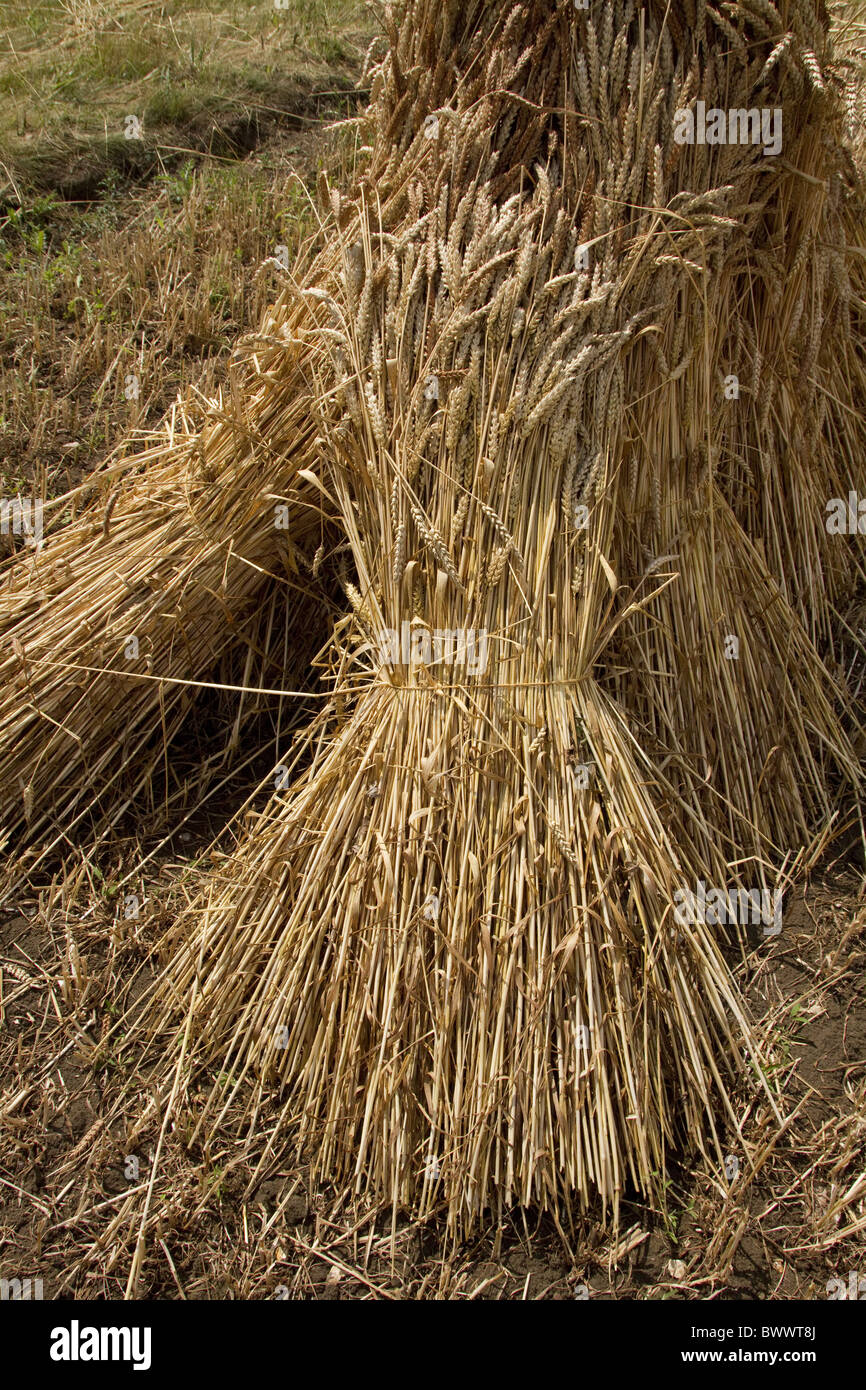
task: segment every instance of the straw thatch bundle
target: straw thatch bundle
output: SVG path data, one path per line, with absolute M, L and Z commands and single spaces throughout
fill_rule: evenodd
M 260 382 L 238 405 L 238 380 L 204 412 L 195 398 L 178 404 L 149 446 L 107 465 L 92 481 L 46 511 L 73 510 L 73 519 L 17 564 L 8 565 L 0 591 L 0 748 L 0 846 L 43 837 L 43 852 L 68 843 L 79 820 L 103 830 L 116 823 L 127 806 L 147 804 L 166 765 L 166 753 L 189 711 L 192 688 L 211 677 L 220 658 L 240 648 L 234 676 L 250 687 L 252 672 L 269 673 L 268 646 L 275 628 L 283 645 L 278 609 L 291 593 L 288 649 L 293 655 L 281 677 L 301 676 L 294 654 L 310 658 L 305 635 L 316 596 L 308 571 L 319 538 L 318 509 L 303 508 L 293 518 L 292 535 L 275 527 L 275 460 L 294 448 L 302 461 L 314 435 L 309 392 L 304 388 L 305 365 L 284 351 L 281 360 L 286 394 L 275 399 Z M 97 497 L 82 507 L 82 497 L 96 490 Z
M 187 1008 L 190 1057 L 206 1065 L 228 1051 L 228 1087 L 213 1096 L 208 1116 L 246 1096 L 252 1117 L 278 1085 L 282 1119 L 317 1171 L 426 1210 L 444 1202 L 455 1228 L 518 1200 L 564 1209 L 597 1193 L 614 1208 L 627 1181 L 649 1188 L 684 1135 L 715 1144 L 748 1029 L 713 924 L 675 922 L 676 893 L 701 881 L 728 888 L 776 885 L 781 868 L 803 856 L 859 782 L 854 709 L 836 674 L 837 615 L 863 578 L 862 541 L 827 534 L 826 500 L 866 486 L 863 201 L 843 136 L 844 106 L 832 67 L 824 10 L 810 1 L 591 5 L 524 0 L 513 7 L 409 0 L 373 75 L 370 166 L 349 198 L 333 193 L 329 235 L 303 294 L 289 285 L 237 370 L 246 399 L 197 436 L 204 468 L 215 455 L 248 524 L 232 551 L 266 570 L 275 542 L 263 508 L 258 531 L 252 514 L 270 471 L 271 492 L 289 497 L 302 546 L 314 524 L 326 549 L 348 542 L 355 571 L 329 651 L 330 700 L 291 756 L 296 781 L 272 798 L 238 849 L 169 938 L 162 1004 Z M 783 112 L 783 154 L 764 156 L 760 144 L 678 144 L 676 113 L 697 105 Z M 168 618 L 162 651 L 183 668 Z

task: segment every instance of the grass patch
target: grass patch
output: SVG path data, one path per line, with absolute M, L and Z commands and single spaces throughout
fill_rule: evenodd
M 127 176 L 151 173 L 184 152 L 245 153 L 259 141 L 262 130 L 285 118 L 305 121 L 346 108 L 334 94 L 351 89 L 374 24 L 360 0 L 286 0 L 285 6 L 234 0 L 206 8 L 147 0 L 131 8 L 113 0 L 69 0 L 32 6 L 4 0 L 0 7 L 0 196 L 18 200 L 28 191 L 55 188 L 68 198 L 92 196 L 95 184 L 112 167 Z
M 147 189 L 129 191 L 109 176 L 96 202 L 76 207 L 48 193 L 34 197 L 0 217 L 0 464 L 4 495 L 25 484 L 49 494 L 65 489 L 133 429 L 154 425 L 179 391 L 192 382 L 211 389 L 238 334 L 255 325 L 276 288 L 272 278 L 254 273 L 280 243 L 294 249 L 311 228 L 310 196 L 319 160 L 305 155 L 305 182 L 290 170 L 296 156 L 284 149 L 281 158 L 233 165 L 187 161 L 160 175 Z M 128 394 L 130 376 L 137 378 L 138 394 Z

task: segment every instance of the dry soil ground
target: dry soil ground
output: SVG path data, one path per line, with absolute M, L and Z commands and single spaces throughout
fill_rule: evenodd
M 238 333 L 255 323 L 274 286 L 257 270 L 279 244 L 293 250 L 312 225 L 316 169 L 340 157 L 325 126 L 344 111 L 376 19 L 353 3 L 213 4 L 207 11 L 171 4 L 73 0 L 69 5 L 0 5 L 7 36 L 0 66 L 0 489 L 63 492 L 131 430 L 154 424 L 180 387 L 213 385 Z M 613 1235 L 591 1211 L 560 1230 L 547 1217 L 522 1214 L 461 1247 L 448 1244 L 435 1220 L 419 1226 L 308 1185 L 306 1172 L 281 1163 L 261 1134 L 258 1167 L 229 1143 L 190 1141 L 190 1119 L 165 1133 L 150 1208 L 160 1213 L 135 1286 L 139 1296 L 258 1298 L 827 1298 L 828 1280 L 866 1275 L 866 882 L 856 853 L 836 848 L 798 900 L 788 898 L 782 935 L 745 944 L 737 969 L 767 1048 L 782 1124 L 751 1077 L 741 1087 L 738 1120 L 722 1132 L 722 1158 L 680 1153 L 659 1209 L 629 1200 Z M 247 794 L 251 772 L 227 763 L 207 785 L 184 781 L 210 739 L 234 718 L 230 702 L 214 700 L 173 754 L 178 805 L 189 818 L 160 849 L 167 822 L 135 823 L 95 855 L 79 843 L 63 867 L 47 864 L 39 881 L 6 897 L 0 920 L 0 1275 L 43 1278 L 45 1297 L 119 1297 L 125 1290 L 161 1123 L 160 1099 L 120 1048 L 100 1044 L 123 1011 L 142 996 L 155 966 L 149 950 L 163 921 L 210 859 L 211 840 Z M 154 851 L 141 885 L 140 918 L 125 919 L 123 877 L 143 850 Z M 247 727 L 249 748 L 274 712 L 262 707 Z M 129 115 L 139 118 L 141 140 L 124 135 Z

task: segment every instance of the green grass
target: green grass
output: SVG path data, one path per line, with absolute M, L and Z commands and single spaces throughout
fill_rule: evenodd
M 47 193 L 29 197 L 0 215 L 0 496 L 36 488 L 54 496 L 134 429 L 156 422 L 179 390 L 194 380 L 209 389 L 239 334 L 255 325 L 276 286 L 256 271 L 280 243 L 294 250 L 313 227 L 310 199 L 320 157 L 305 156 L 304 183 L 292 175 L 292 146 L 283 141 L 266 162 L 257 156 L 239 163 L 186 160 L 158 175 L 146 188 L 128 189 L 109 176 L 98 200 L 76 206 Z M 133 404 L 124 397 L 125 374 L 133 371 L 141 377 L 141 398 Z
M 311 188 L 322 155 L 317 122 L 345 112 L 347 99 L 315 96 L 352 87 L 374 24 L 363 0 L 291 0 L 279 11 L 271 0 L 192 0 L 44 0 L 37 4 L 0 0 L 0 478 L 5 492 L 35 487 L 56 496 L 133 431 L 156 423 L 177 392 L 193 381 L 211 389 L 238 335 L 255 324 L 276 286 L 256 270 L 280 243 L 294 248 L 311 227 L 309 195 L 290 171 L 297 168 Z M 129 372 L 141 377 L 140 397 L 128 400 L 123 387 Z M 130 115 L 140 122 L 141 140 L 124 138 Z
M 23 187 L 58 187 L 72 166 L 83 161 L 99 170 L 169 159 L 179 143 L 178 132 L 194 126 L 191 148 L 209 148 L 208 127 L 230 130 L 236 122 L 296 109 L 302 116 L 316 115 L 317 93 L 351 86 L 374 24 L 362 0 L 290 0 L 279 10 L 272 0 L 216 0 L 209 6 L 157 0 L 122 5 L 119 0 L 46 0 L 41 5 L 0 0 L 0 182 L 17 197 Z M 141 122 L 142 141 L 126 139 L 129 115 Z

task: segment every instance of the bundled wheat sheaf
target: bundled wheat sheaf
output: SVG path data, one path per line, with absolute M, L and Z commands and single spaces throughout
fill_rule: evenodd
M 352 190 L 331 190 L 317 258 L 286 281 L 257 335 L 240 346 L 221 399 L 178 408 L 149 448 L 103 474 L 103 496 L 8 574 L 2 598 L 2 785 L 7 845 L 58 836 L 90 797 L 111 822 L 139 748 L 178 707 L 178 682 L 204 680 L 278 585 L 294 584 L 298 632 L 318 564 L 342 566 L 347 605 L 324 654 L 322 710 L 282 758 L 290 774 L 167 937 L 152 1011 L 153 1053 L 183 1037 L 185 1081 L 218 1064 L 221 1076 L 199 1128 L 244 1107 L 252 1129 L 277 1106 L 283 1138 L 323 1177 L 422 1212 L 444 1209 L 456 1230 L 518 1202 L 567 1213 L 597 1198 L 614 1214 L 626 1184 L 647 1192 L 686 1137 L 718 1155 L 749 1033 L 716 926 L 675 922 L 675 894 L 696 884 L 774 886 L 857 800 L 862 742 L 840 671 L 844 616 L 863 580 L 863 539 L 827 534 L 826 500 L 866 492 L 864 204 L 846 138 L 845 74 L 833 63 L 825 9 L 809 0 L 666 4 L 406 0 L 367 66 L 372 102 L 356 128 L 368 143 Z M 767 157 L 759 144 L 678 144 L 674 113 L 697 104 L 782 111 L 783 151 Z M 484 661 L 459 660 L 464 633 L 484 634 Z M 142 661 L 121 659 L 127 633 L 140 635 Z

